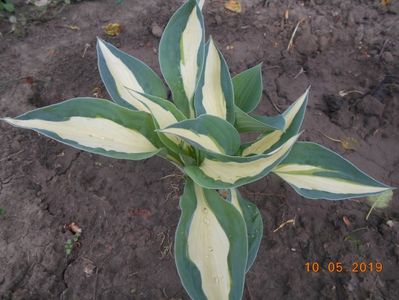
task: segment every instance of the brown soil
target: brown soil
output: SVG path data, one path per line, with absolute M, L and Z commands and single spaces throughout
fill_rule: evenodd
M 173 258 L 173 236 L 179 218 L 178 199 L 182 186 L 178 172 L 173 166 L 158 158 L 137 162 L 114 160 L 77 151 L 28 131 L 17 130 L 1 122 L 0 149 L 0 208 L 5 209 L 0 221 L 0 299 L 188 299 L 179 281 Z M 303 139 L 321 143 L 342 154 L 374 177 L 394 186 L 399 186 L 399 41 L 399 2 L 394 0 L 387 6 L 380 5 L 380 1 L 317 0 L 303 1 L 244 1 L 244 10 L 240 15 L 225 11 L 221 0 L 208 2 L 204 10 L 208 33 L 212 34 L 225 55 L 233 74 L 263 61 L 265 92 L 260 111 L 276 115 L 275 106 L 284 109 L 311 84 L 312 93 L 304 125 Z M 364 220 L 369 209 L 364 200 L 332 202 L 303 199 L 273 175 L 240 189 L 242 193 L 257 204 L 264 218 L 264 238 L 255 264 L 247 277 L 246 299 L 399 299 L 399 208 L 397 192 L 389 209 L 373 211 L 369 220 Z M 95 92 L 106 97 L 96 66 L 95 42 L 98 35 L 146 62 L 159 72 L 156 53 L 159 40 L 159 25 L 162 29 L 181 1 L 126 1 L 120 6 L 113 0 L 103 1 L 84 1 L 63 7 L 58 5 L 39 17 L 21 1 L 17 1 L 17 16 L 24 14 L 28 24 L 18 27 L 17 33 L 10 33 L 10 24 L 4 17 L 0 22 L 0 116 L 14 116 L 29 110 L 76 96 L 91 96 Z M 382 261 L 384 269 L 382 273 L 328 273 L 327 266 L 329 261 L 340 261 L 349 269 L 353 262 Z M 83 230 L 82 238 L 67 258 L 63 245 L 73 236 L 63 226 L 75 221 Z M 124 31 L 115 38 L 107 37 L 101 27 L 110 22 L 120 22 Z M 351 137 L 358 141 L 357 149 L 350 151 L 325 136 L 341 139 Z M 304 17 L 290 52 L 286 49 L 295 25 Z M 317 273 L 306 273 L 305 262 L 319 262 L 322 270 Z M 293 218 L 296 222 L 273 232 L 281 223 Z M 339 91 L 356 91 L 341 97 Z M 70 30 L 69 25 L 79 26 L 79 30 Z M 86 44 L 90 45 L 82 58 Z M 288 9 L 288 19 L 283 18 Z

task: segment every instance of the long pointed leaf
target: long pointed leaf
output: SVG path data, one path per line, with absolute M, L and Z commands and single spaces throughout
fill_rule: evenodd
M 184 120 L 185 118 L 184 114 L 179 110 L 176 107 L 173 103 L 167 100 L 154 96 L 141 93 L 131 90 L 128 91 L 135 97 L 144 105 L 143 109 L 152 115 L 154 122 L 156 127 L 162 129 L 179 122 Z M 184 141 L 174 135 L 172 135 L 158 131 L 157 132 L 161 141 L 166 147 L 174 152 L 180 154 L 184 145 Z
M 130 94 L 134 97 L 138 99 L 145 107 L 143 110 L 151 114 L 159 127 L 161 129 L 165 128 L 171 125 L 184 120 L 185 118 L 184 114 L 179 110 L 176 107 L 173 103 L 167 100 L 151 95 L 142 93 L 132 90 L 128 89 Z
M 202 14 L 195 0 L 189 0 L 179 8 L 171 18 L 165 29 L 160 42 L 159 51 L 159 59 L 162 73 L 172 92 L 173 96 L 173 100 L 178 108 L 188 117 L 194 117 L 194 112 L 193 97 L 203 65 L 204 57 L 204 27 Z
M 318 144 L 307 142 L 298 142 L 294 146 L 289 154 L 273 172 L 291 185 L 297 193 L 307 198 L 314 199 L 318 199 L 339 200 L 366 196 L 382 192 L 392 188 L 381 183 L 372 178 L 361 171 L 346 159 L 334 152 Z
M 252 132 L 265 132 L 269 133 L 278 130 L 283 132 L 285 124 L 285 119 L 281 115 L 275 116 L 260 116 L 246 113 L 236 106 L 235 109 L 235 126 L 237 130 L 241 133 Z
M 248 239 L 248 255 L 246 269 L 247 273 L 255 261 L 263 235 L 263 223 L 260 211 L 253 203 L 243 198 L 237 189 L 230 189 L 229 198 L 228 200 L 232 203 L 241 214 L 245 221 Z
M 238 151 L 240 144 L 240 136 L 234 127 L 229 123 L 221 118 L 209 115 L 203 115 L 195 119 L 184 120 L 184 121 L 174 124 L 160 131 L 161 132 L 177 136 L 183 139 L 188 143 L 200 149 L 222 154 L 233 155 Z
M 214 189 L 221 189 L 234 188 L 257 180 L 265 176 L 284 159 L 299 136 L 299 134 L 294 136 L 281 146 L 269 154 L 265 154 L 246 157 L 221 155 L 214 154 L 203 152 L 207 156 L 199 166 L 193 165 L 184 167 L 185 172 L 198 184 L 204 187 Z
M 243 147 L 242 155 L 247 156 L 253 154 L 259 154 L 274 150 L 278 148 L 290 138 L 298 133 L 301 127 L 304 118 L 309 92 L 308 88 L 305 93 L 286 110 L 281 116 L 284 118 L 285 122 L 283 130 L 277 130 L 267 133 L 259 138 L 258 140 Z
M 235 119 L 234 110 L 234 95 L 232 83 L 228 67 L 220 51 L 216 47 L 212 37 L 206 46 L 204 67 L 195 96 L 195 108 L 197 116 L 204 114 L 207 114 L 216 116 L 226 120 L 233 124 Z
M 144 110 L 137 97 L 128 92 L 127 88 L 139 92 L 157 96 L 163 98 L 167 98 L 167 91 L 162 81 L 155 72 L 150 69 L 145 63 L 129 55 L 110 44 L 98 38 L 97 46 L 98 66 L 101 77 L 109 94 L 114 101 L 119 104 L 128 108 L 133 108 L 139 110 Z
M 175 258 L 178 272 L 184 287 L 192 299 L 201 300 L 238 300 L 242 297 L 247 259 L 247 237 L 245 224 L 242 216 L 232 204 L 221 198 L 215 190 L 205 190 L 188 179 L 184 193 L 179 201 L 182 213 L 176 233 L 175 244 Z
M 15 118 L 5 118 L 3 120 L 15 126 L 34 130 L 46 136 L 73 147 L 94 153 L 115 158 L 136 160 L 139 159 L 144 159 L 154 155 L 159 152 L 158 147 L 160 143 L 156 134 L 151 117 L 147 113 L 134 111 L 122 107 L 109 101 L 93 98 L 75 98 L 61 103 L 34 110 Z

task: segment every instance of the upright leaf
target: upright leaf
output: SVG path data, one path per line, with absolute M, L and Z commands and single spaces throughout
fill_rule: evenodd
M 246 268 L 246 272 L 248 272 L 255 260 L 258 252 L 263 235 L 263 224 L 261 214 L 258 208 L 251 202 L 242 197 L 242 196 L 237 189 L 230 189 L 229 198 L 228 200 L 232 203 L 241 214 L 245 221 L 247 233 L 248 241 L 248 255 Z
M 185 118 L 184 114 L 179 110 L 176 107 L 173 103 L 167 100 L 155 96 L 142 93 L 132 90 L 128 89 L 129 93 L 139 101 L 143 105 L 142 110 L 147 112 L 151 114 L 156 122 L 158 127 L 161 129 L 165 128 L 173 124 L 184 120 Z
M 185 118 L 184 114 L 179 110 L 176 107 L 173 103 L 167 100 L 154 96 L 141 93 L 131 90 L 128 91 L 143 104 L 143 110 L 146 111 L 152 115 L 154 122 L 156 127 L 162 129 L 179 122 L 184 120 Z M 172 135 L 158 131 L 157 132 L 162 143 L 169 149 L 170 149 L 176 153 L 180 153 L 184 144 L 184 142 L 179 138 L 173 135 Z
M 180 200 L 180 205 L 182 213 L 176 232 L 175 245 L 175 258 L 178 272 L 184 287 L 192 299 L 201 300 L 239 300 L 242 296 L 245 277 L 245 270 L 247 262 L 247 236 L 245 224 L 242 216 L 232 204 L 221 198 L 215 190 L 204 189 L 188 180 L 183 194 Z
M 160 131 L 172 135 L 176 135 L 195 147 L 200 149 L 222 154 L 233 155 L 236 153 L 240 145 L 240 136 L 234 127 L 226 121 L 217 117 L 209 115 L 203 115 L 195 119 L 184 120 L 184 121 L 174 124 Z
M 98 38 L 97 45 L 98 66 L 100 74 L 106 88 L 113 101 L 128 108 L 133 108 L 137 110 L 145 111 L 145 108 L 139 100 L 141 99 L 140 94 L 136 97 L 129 93 L 128 89 L 143 93 L 165 98 L 167 97 L 167 91 L 162 81 L 155 72 L 151 70 L 148 66 L 141 61 L 127 54 L 108 43 Z
M 151 117 L 147 113 L 134 111 L 122 107 L 109 101 L 93 98 L 75 98 L 61 103 L 34 110 L 15 118 L 4 118 L 3 120 L 15 126 L 25 128 L 32 129 L 46 136 L 73 147 L 94 153 L 115 158 L 124 159 L 130 159 L 134 160 L 147 158 L 159 152 L 158 145 L 160 145 Z
M 294 146 L 289 154 L 272 172 L 277 175 L 292 186 L 298 194 L 311 199 L 318 199 L 339 200 L 366 196 L 382 192 L 392 188 L 377 181 L 364 173 L 347 160 L 336 153 L 318 144 L 307 142 L 298 142 Z
M 262 72 L 262 64 L 259 64 L 249 69 L 244 71 L 237 75 L 232 79 L 234 90 L 234 99 L 235 105 L 239 107 L 243 111 L 247 113 L 252 111 L 256 108 L 259 103 L 261 99 L 263 87 Z
M 262 116 L 251 114 L 251 115 L 243 111 L 237 106 L 235 106 L 235 126 L 237 130 L 241 133 L 252 132 L 264 132 L 269 133 L 277 130 L 280 131 L 284 131 L 285 121 L 284 117 L 280 115 L 276 116 Z
M 245 146 L 242 152 L 242 155 L 245 156 L 264 153 L 268 151 L 272 151 L 280 146 L 293 136 L 297 134 L 301 127 L 306 109 L 308 99 L 309 89 L 307 89 L 305 93 L 297 100 L 281 115 L 285 121 L 283 130 L 277 130 L 268 132 L 263 135 L 256 141 Z
M 204 57 L 204 27 L 202 14 L 195 0 L 189 0 L 179 8 L 171 18 L 165 29 L 160 42 L 159 51 L 159 59 L 162 73 L 172 92 L 173 96 L 173 100 L 178 108 L 188 117 L 194 117 L 194 112 L 193 97 L 203 65 Z
M 216 48 L 212 37 L 206 46 L 204 67 L 195 96 L 195 109 L 197 115 L 207 114 L 216 116 L 226 120 L 234 125 L 235 114 L 234 116 L 234 96 L 231 78 L 228 67 L 220 51 Z
M 266 175 L 287 155 L 299 136 L 299 134 L 292 137 L 277 149 L 272 152 L 267 154 L 257 155 L 246 157 L 215 154 L 204 152 L 206 156 L 199 166 L 193 165 L 186 166 L 184 170 L 196 183 L 206 188 L 219 189 L 235 188 L 242 185 L 258 180 Z

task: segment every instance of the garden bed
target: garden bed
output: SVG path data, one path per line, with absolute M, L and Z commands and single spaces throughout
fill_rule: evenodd
M 189 299 L 180 283 L 173 259 L 173 238 L 179 217 L 178 200 L 182 190 L 181 173 L 159 157 L 139 162 L 114 160 L 78 151 L 28 131 L 18 130 L 2 122 L 0 140 L 0 292 L 0 299 Z M 243 1 L 243 12 L 235 13 L 225 10 L 223 1 L 206 1 L 204 9 L 207 32 L 213 36 L 234 74 L 263 61 L 264 93 L 259 111 L 273 115 L 285 109 L 311 85 L 311 94 L 301 139 L 315 141 L 337 151 L 375 178 L 393 186 L 399 186 L 399 3 L 386 1 Z M 364 199 L 334 202 L 303 199 L 273 174 L 240 190 L 243 195 L 254 201 L 261 211 L 264 222 L 264 236 L 257 260 L 247 277 L 245 299 L 399 299 L 399 205 L 396 191 L 390 208 L 374 211 L 365 219 L 370 208 Z M 98 73 L 95 49 L 96 37 L 101 37 L 147 63 L 159 73 L 157 51 L 162 29 L 182 1 L 125 1 L 121 4 L 110 1 L 83 1 L 69 5 L 59 4 L 40 15 L 23 1 L 16 1 L 16 20 L 27 20 L 10 33 L 11 24 L 4 17 L 0 22 L 0 116 L 15 116 L 32 109 L 78 96 L 108 97 Z M 76 222 L 84 231 L 69 256 L 65 254 L 65 244 L 73 235 L 64 225 Z M 354 262 L 382 262 L 383 272 L 350 272 Z M 120 23 L 123 31 L 113 38 L 103 31 L 108 23 Z M 341 262 L 349 272 L 328 272 L 328 262 Z M 306 272 L 306 262 L 319 262 L 320 272 Z M 287 47 L 298 22 L 298 30 L 288 52 Z

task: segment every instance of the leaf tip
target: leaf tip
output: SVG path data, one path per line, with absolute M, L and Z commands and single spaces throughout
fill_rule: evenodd
M 97 45 L 98 44 L 104 44 L 104 40 L 98 36 L 96 36 Z
M 105 50 L 103 49 L 108 49 L 108 45 L 107 45 L 108 43 L 101 38 L 97 36 L 96 39 L 97 37 L 97 49 L 102 52 Z
M 14 118 L 6 117 L 2 118 L 0 118 L 0 121 L 3 121 L 8 123 L 12 125 L 15 123 L 14 120 Z

